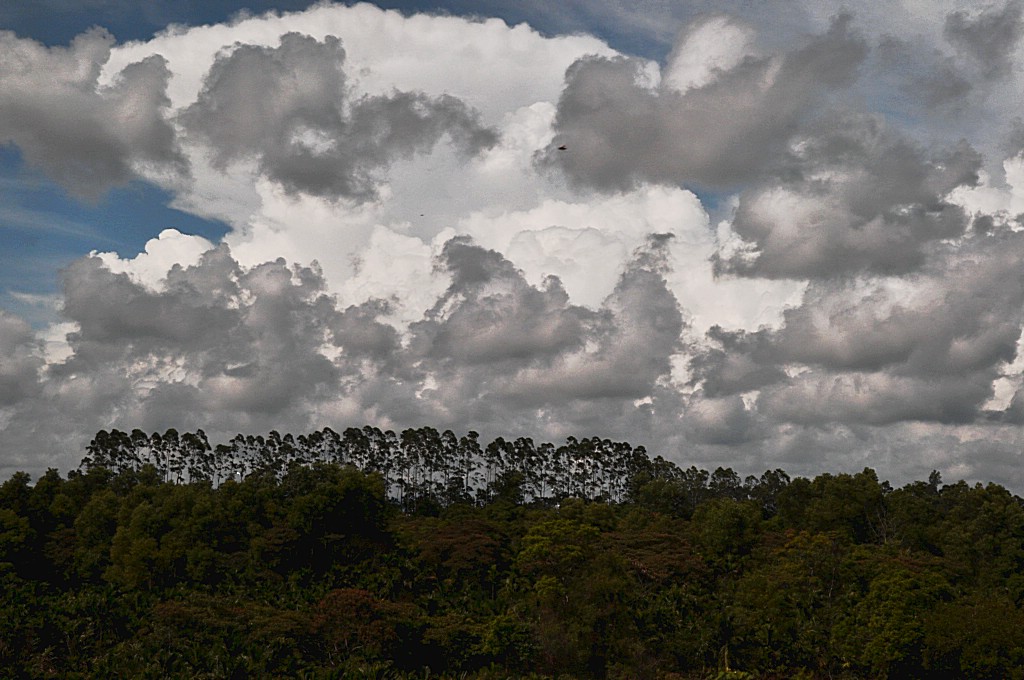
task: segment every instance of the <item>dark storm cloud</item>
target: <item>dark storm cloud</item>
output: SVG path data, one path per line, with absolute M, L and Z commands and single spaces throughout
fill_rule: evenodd
M 797 130 L 801 121 L 825 93 L 851 84 L 866 53 L 866 44 L 849 30 L 850 17 L 836 18 L 828 32 L 779 58 L 748 58 L 707 85 L 681 93 L 666 87 L 656 90 L 643 85 L 642 62 L 626 58 L 587 57 L 572 65 L 566 75 L 566 84 L 558 104 L 553 149 L 565 145 L 565 151 L 550 150 L 538 156 L 539 164 L 559 167 L 573 184 L 606 191 L 627 190 L 642 182 L 728 188 L 755 178 L 785 147 L 787 139 Z
M 793 138 L 785 165 L 778 178 L 742 192 L 732 227 L 755 251 L 718 262 L 724 270 L 774 278 L 826 278 L 867 271 L 883 274 L 905 273 L 919 268 L 924 262 L 927 243 L 963 234 L 969 219 L 962 209 L 944 199 L 954 187 L 976 184 L 982 158 L 965 141 L 933 157 L 874 115 L 834 113 Z
M 14 142 L 28 162 L 37 167 L 78 196 L 95 199 L 111 187 L 127 183 L 143 168 L 184 172 L 186 164 L 177 147 L 172 126 L 164 119 L 163 110 L 170 104 L 165 92 L 170 73 L 163 58 L 155 55 L 125 68 L 108 87 L 98 85 L 100 70 L 109 57 L 113 38 L 103 30 L 95 29 L 76 37 L 70 46 L 49 48 L 6 32 L 0 32 L 0 52 L 6 56 L 0 63 L 0 142 Z
M 944 36 L 953 46 L 976 62 L 982 76 L 988 80 L 1006 75 L 1012 67 L 1012 55 L 1024 30 L 1024 4 L 1017 1 L 1008 2 L 1001 10 L 990 8 L 976 14 L 960 11 L 952 13 L 947 16 L 944 28 Z
M 284 34 L 278 48 L 238 44 L 230 53 L 218 57 L 208 73 L 198 100 L 178 117 L 189 133 L 205 140 L 215 149 L 215 160 L 222 169 L 235 160 L 254 158 L 264 173 L 288 191 L 335 198 L 369 199 L 375 196 L 376 177 L 394 160 L 430 151 L 446 134 L 458 149 L 471 156 L 496 143 L 496 133 L 480 124 L 478 113 L 453 96 L 429 97 L 423 93 L 399 92 L 350 100 L 343 68 L 345 52 L 338 37 L 328 36 L 323 42 L 297 33 Z

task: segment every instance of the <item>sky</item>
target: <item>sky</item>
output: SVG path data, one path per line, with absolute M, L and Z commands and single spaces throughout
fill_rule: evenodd
M 74 469 L 98 429 L 206 431 L 214 443 L 241 433 L 308 432 L 369 424 L 395 429 L 424 426 L 557 442 L 572 434 L 625 440 L 684 466 L 729 467 L 744 475 L 777 468 L 802 476 L 873 469 L 898 486 L 939 471 L 945 480 L 992 481 L 1023 492 L 1024 158 L 1023 2 L 730 0 L 323 3 L 18 0 L 0 5 L 0 476 Z

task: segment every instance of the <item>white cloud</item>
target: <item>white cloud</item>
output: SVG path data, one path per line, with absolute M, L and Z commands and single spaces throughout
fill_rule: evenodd
M 377 298 L 389 301 L 391 312 L 386 318 L 401 329 L 423 317 L 424 313 L 433 306 L 448 285 L 448 275 L 436 270 L 434 262 L 443 244 L 443 238 L 429 244 L 416 237 L 402 235 L 382 226 L 374 228 L 367 245 L 354 262 L 354 274 L 338 288 L 341 300 L 347 305 L 353 305 Z
M 200 236 L 184 234 L 173 228 L 163 230 L 156 238 L 148 240 L 142 252 L 132 258 L 123 258 L 114 252 L 91 253 L 97 257 L 114 273 L 125 273 L 134 281 L 154 290 L 159 290 L 162 282 L 174 265 L 186 267 L 196 264 L 203 253 L 213 248 L 214 244 Z
M 583 54 L 613 54 L 606 44 L 590 36 L 579 35 L 545 38 L 525 24 L 511 27 L 497 19 L 474 21 L 458 17 L 419 14 L 410 16 L 362 3 L 354 6 L 324 5 L 303 12 L 259 16 L 228 24 L 181 29 L 173 28 L 149 41 L 116 47 L 103 73 L 106 78 L 153 53 L 167 57 L 173 75 L 167 91 L 174 108 L 182 108 L 196 99 L 202 79 L 218 52 L 237 43 L 276 46 L 282 34 L 295 31 L 322 40 L 328 35 L 341 38 L 357 94 L 386 93 L 394 89 L 423 91 L 430 95 L 452 94 L 482 111 L 486 120 L 492 122 L 521 105 L 558 99 L 565 68 Z
M 949 199 L 966 210 L 969 214 L 993 216 L 999 224 L 1008 225 L 1014 228 L 1022 228 L 1018 221 L 1019 217 L 1024 214 L 1024 152 L 1003 160 L 1002 167 L 1005 182 L 1000 185 L 987 173 L 982 173 L 980 183 L 974 187 L 959 187 L 950 194 Z
M 715 80 L 719 74 L 737 66 L 744 58 L 755 54 L 753 45 L 756 34 L 752 28 L 742 24 L 727 16 L 717 15 L 696 22 L 687 28 L 680 37 L 668 60 L 662 76 L 662 85 L 682 92 L 704 86 Z

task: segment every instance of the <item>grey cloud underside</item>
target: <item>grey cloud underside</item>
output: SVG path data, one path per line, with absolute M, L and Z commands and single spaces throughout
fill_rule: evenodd
M 351 99 L 344 70 L 345 52 L 339 39 L 329 36 L 322 42 L 293 32 L 282 36 L 279 48 L 239 45 L 229 53 L 218 57 L 207 76 L 197 101 L 178 117 L 189 134 L 207 143 L 215 152 L 215 161 L 222 169 L 235 160 L 256 159 L 262 172 L 292 193 L 301 192 L 317 196 L 363 200 L 375 197 L 379 175 L 393 160 L 428 152 L 446 135 L 464 154 L 473 155 L 495 144 L 498 134 L 480 122 L 478 113 L 457 98 L 447 95 L 432 98 L 422 93 L 402 92 Z
M 772 335 L 767 329 L 754 332 L 728 331 L 716 326 L 707 331 L 706 344 L 694 349 L 690 364 L 692 386 L 700 385 L 706 397 L 719 398 L 751 391 L 783 381 L 786 377 L 777 358 L 777 349 Z
M 876 62 L 873 77 L 889 82 L 898 95 L 890 97 L 892 107 L 897 110 L 907 110 L 917 115 L 938 110 L 948 110 L 951 114 L 960 112 L 965 99 L 976 90 L 976 84 L 954 57 L 943 53 L 930 45 L 918 45 L 895 36 L 884 36 L 880 42 L 876 54 Z
M 1024 150 L 1024 118 L 1016 117 L 1010 122 L 1009 131 L 1003 145 L 1003 151 L 1009 157 L 1015 156 Z
M 1024 254 L 1024 236 L 1001 227 L 956 244 L 934 245 L 921 272 L 905 279 L 822 280 L 810 286 L 801 304 L 787 311 L 779 329 L 749 332 L 714 329 L 699 343 L 687 347 L 683 313 L 666 284 L 668 239 L 654 236 L 630 258 L 613 292 L 598 310 L 573 305 L 555 277 L 535 287 L 503 256 L 456 237 L 446 245 L 436 265 L 450 277 L 450 286 L 403 338 L 387 321 L 391 306 L 381 299 L 343 308 L 326 292 L 318 268 L 289 267 L 281 260 L 242 268 L 224 246 L 208 252 L 196 266 L 173 269 L 159 293 L 110 271 L 95 257 L 77 261 L 66 272 L 65 315 L 81 327 L 71 338 L 73 357 L 41 373 L 29 327 L 9 315 L 0 318 L 0 378 L 11 423 L 5 432 L 11 451 L 32 442 L 84 442 L 100 427 L 203 428 L 216 438 L 240 431 L 305 430 L 373 422 L 397 428 L 422 425 L 556 438 L 584 432 L 628 440 L 689 462 L 731 465 L 751 470 L 782 465 L 794 471 L 819 469 L 821 454 L 877 465 L 896 443 L 921 458 L 893 463 L 894 469 L 940 468 L 952 462 L 930 452 L 906 429 L 908 423 L 1004 428 L 1023 418 L 1020 396 L 1003 412 L 984 411 L 995 381 L 1014 358 L 1024 304 L 1024 279 L 1017 266 Z M 672 355 L 691 355 L 689 391 L 670 381 Z M 942 443 L 934 432 L 929 443 L 962 453 L 962 444 Z M 997 438 L 991 445 L 1004 458 L 1006 442 Z
M 42 360 L 38 358 L 38 344 L 30 327 L 26 322 L 0 309 L 0 407 L 11 405 L 38 394 L 41 386 L 38 379 L 38 372 L 42 365 Z
M 448 384 L 469 387 L 471 391 L 458 397 L 472 400 L 476 394 L 500 404 L 512 403 L 522 408 L 553 408 L 568 400 L 632 399 L 649 395 L 657 380 L 669 372 L 669 358 L 678 346 L 683 320 L 674 296 L 668 291 L 660 265 L 664 257 L 664 243 L 656 238 L 635 255 L 602 308 L 596 312 L 571 304 L 558 279 L 550 277 L 542 290 L 528 285 L 519 271 L 497 253 L 480 249 L 458 239 L 448 242 L 441 260 L 452 276 L 452 284 L 422 322 L 413 325 L 413 339 L 410 345 L 419 355 L 432 358 L 432 367 Z
M 55 378 L 102 374 L 112 380 L 121 379 L 121 392 L 107 406 L 112 409 L 124 408 L 124 401 L 134 399 L 133 380 L 124 379 L 134 361 L 150 364 L 151 374 L 145 378 L 180 396 L 187 411 L 194 406 L 215 410 L 279 413 L 334 380 L 335 367 L 320 354 L 320 342 L 334 308 L 322 293 L 320 276 L 310 269 L 289 270 L 281 260 L 242 272 L 223 246 L 206 254 L 197 266 L 173 269 L 168 277 L 166 290 L 158 293 L 147 290 L 121 274 L 113 274 L 94 258 L 80 259 L 65 272 L 65 315 L 79 325 L 80 330 L 68 337 L 76 352 L 68 361 L 50 370 Z M 165 420 L 172 411 L 142 414 L 147 425 L 155 416 Z M 192 381 L 175 380 L 175 369 L 190 372 Z
M 944 37 L 957 49 L 974 60 L 984 78 L 989 79 L 1001 77 L 1007 74 L 1012 67 L 1011 57 L 1024 31 L 1024 4 L 1018 1 L 1011 1 L 1000 9 L 989 7 L 974 15 L 963 11 L 954 12 L 947 16 L 944 28 Z
M 795 136 L 779 176 L 742 192 L 732 227 L 754 250 L 719 259 L 715 264 L 723 271 L 774 278 L 828 278 L 865 272 L 896 274 L 914 271 L 924 264 L 929 243 L 962 235 L 970 223 L 968 214 L 945 199 L 953 188 L 977 184 L 982 157 L 964 141 L 933 157 L 873 115 L 836 113 Z
M 801 305 L 785 312 L 783 325 L 776 331 L 726 332 L 714 328 L 708 335 L 709 347 L 698 352 L 690 364 L 695 382 L 712 398 L 757 391 L 757 413 L 771 421 L 820 426 L 829 423 L 884 425 L 904 421 L 929 421 L 952 424 L 973 422 L 994 416 L 984 412 L 985 403 L 993 396 L 993 383 L 1016 357 L 1024 304 L 1024 278 L 1019 265 L 1024 252 L 1024 236 L 1013 231 L 979 235 L 956 245 L 936 245 L 921 273 L 901 280 L 823 281 L 810 286 Z M 1003 416 L 995 415 L 994 420 L 1012 420 L 1020 409 L 1018 399 Z M 785 367 L 800 367 L 791 378 L 783 371 Z
M 66 48 L 49 48 L 6 32 L 0 32 L 0 52 L 6 56 L 0 62 L 0 143 L 15 143 L 27 161 L 80 197 L 94 200 L 111 188 L 135 179 L 140 168 L 153 168 L 180 174 L 186 171 L 186 162 L 179 150 L 173 129 L 163 115 L 169 103 L 165 91 L 170 74 L 164 59 L 156 55 L 127 67 L 110 86 L 98 86 L 100 70 L 107 59 L 114 39 L 106 31 L 95 29 L 79 36 Z
M 543 290 L 530 286 L 512 264 L 493 251 L 486 251 L 459 239 L 448 242 L 443 253 L 443 263 L 452 276 L 452 284 L 429 313 L 425 321 L 414 326 L 415 333 L 424 353 L 439 359 L 453 359 L 470 365 L 550 359 L 566 352 L 579 350 L 585 338 L 585 330 L 600 324 L 600 315 L 569 304 L 568 296 L 557 278 L 549 278 Z
M 852 31 L 850 16 L 839 16 L 827 32 L 790 51 L 767 57 L 747 57 L 706 84 L 680 92 L 663 83 L 658 88 L 646 85 L 643 62 L 623 57 L 581 59 L 568 70 L 556 117 L 554 142 L 535 157 L 539 167 L 558 168 L 575 187 L 624 192 L 644 183 L 738 190 L 740 199 L 731 224 L 743 247 L 720 253 L 714 261 L 718 272 L 760 277 L 804 279 L 841 277 L 861 273 L 896 274 L 914 271 L 924 265 L 928 243 L 963 235 L 972 217 L 945 199 L 954 188 L 977 184 L 983 159 L 966 141 L 952 142 L 946 150 L 927 148 L 879 115 L 860 111 L 853 88 L 870 53 L 866 41 Z M 922 71 L 916 85 L 922 88 L 945 87 L 949 91 L 921 93 L 922 98 L 953 100 L 966 94 L 971 85 L 949 61 L 947 74 Z M 886 37 L 872 62 L 888 74 L 910 50 L 907 44 Z
M 1002 235 L 983 238 L 990 243 L 970 244 L 941 266 L 932 265 L 910 285 L 928 292 L 904 303 L 880 289 L 859 297 L 845 297 L 842 285 L 814 287 L 803 307 L 786 312 L 784 328 L 778 334 L 781 360 L 854 371 L 895 370 L 900 374 L 922 377 L 935 376 L 959 376 L 990 368 L 1014 358 L 1024 294 L 1019 264 L 1022 253 L 1021 238 Z
M 978 12 L 956 11 L 946 16 L 943 29 L 946 45 L 937 46 L 920 38 L 886 35 L 880 39 L 872 77 L 893 85 L 893 91 L 886 99 L 886 107 L 915 117 L 972 115 L 970 109 L 989 95 L 992 88 L 999 87 L 1012 71 L 1013 56 L 1024 30 L 1024 5 L 1014 0 L 1000 8 L 989 6 Z
M 608 191 L 623 191 L 645 182 L 727 189 L 755 179 L 778 157 L 809 111 L 831 91 L 851 84 L 867 51 L 864 41 L 849 31 L 849 17 L 839 17 L 827 33 L 776 59 L 749 57 L 705 86 L 681 92 L 666 87 L 648 88 L 642 76 L 643 63 L 635 59 L 590 57 L 578 61 L 567 71 L 565 87 L 558 104 L 553 149 L 538 155 L 539 165 L 560 168 L 574 185 Z M 556 148 L 565 145 L 565 154 Z
M 82 443 L 100 427 L 131 426 L 146 429 L 199 427 L 228 436 L 239 430 L 290 429 L 385 422 L 403 427 L 424 424 L 501 433 L 537 433 L 537 418 L 572 432 L 580 429 L 627 438 L 636 417 L 633 400 L 654 394 L 667 374 L 683 328 L 681 313 L 665 282 L 665 240 L 656 236 L 633 257 L 604 306 L 596 311 L 573 305 L 555 277 L 535 288 L 504 257 L 458 238 L 449 242 L 437 264 L 452 277 L 449 289 L 404 340 L 384 321 L 389 305 L 381 300 L 343 308 L 324 292 L 324 281 L 317 268 L 289 267 L 281 260 L 249 268 L 240 267 L 224 245 L 206 253 L 195 267 L 174 267 L 158 292 L 106 268 L 97 257 L 82 258 L 64 271 L 65 316 L 79 326 L 68 338 L 74 354 L 40 375 L 31 333 L 24 321 L 0 315 L 0 384 L 15 419 L 5 432 L 9 442 L 50 441 L 50 435 L 25 429 L 54 418 L 60 423 L 51 436 Z
M 190 138 L 206 143 L 222 171 L 235 160 L 256 160 L 259 170 L 289 192 L 334 198 L 372 199 L 384 172 L 394 160 L 428 152 L 444 138 L 469 157 L 497 143 L 497 133 L 480 122 L 479 113 L 454 96 L 395 91 L 388 94 L 353 98 L 347 88 L 344 66 L 345 53 L 337 37 L 327 37 L 323 42 L 295 33 L 285 35 L 276 49 L 243 44 L 218 57 L 206 77 L 198 100 L 171 120 L 166 90 L 171 75 L 164 57 L 152 56 L 124 68 L 109 85 L 100 85 L 100 74 L 115 41 L 106 31 L 95 29 L 77 37 L 68 47 L 49 47 L 0 31 L 0 51 L 7 57 L 0 62 L 0 143 L 14 143 L 28 162 L 81 198 L 97 200 L 108 190 L 151 172 L 186 179 L 190 170 L 175 121 Z
M 720 398 L 709 397 L 705 394 L 698 394 L 698 398 L 692 400 L 682 417 L 683 424 L 688 440 L 701 444 L 731 447 L 738 446 L 767 437 L 769 433 L 766 421 L 753 410 L 748 408 L 740 395 L 732 395 Z

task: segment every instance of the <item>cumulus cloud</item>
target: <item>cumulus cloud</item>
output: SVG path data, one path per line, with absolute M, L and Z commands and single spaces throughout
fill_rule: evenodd
M 531 367 L 518 375 L 508 389 L 510 396 L 524 396 L 531 400 L 550 401 L 555 399 L 640 398 L 649 396 L 659 378 L 667 377 L 671 369 L 670 358 L 678 349 L 683 320 L 677 301 L 668 288 L 664 276 L 667 266 L 667 244 L 671 237 L 654 234 L 646 246 L 637 250 L 611 295 L 605 301 L 602 314 L 582 352 L 568 353 L 550 367 Z
M 157 292 L 131 280 L 126 274 L 113 273 L 95 256 L 76 261 L 65 273 L 65 315 L 77 324 L 78 330 L 67 337 L 74 354 L 61 365 L 50 368 L 55 378 L 86 380 L 100 376 L 118 391 L 110 393 L 106 404 L 98 400 L 94 408 L 108 418 L 135 413 L 146 426 L 169 422 L 200 407 L 212 408 L 229 422 L 242 413 L 280 413 L 334 379 L 334 367 L 319 353 L 333 309 L 321 295 L 322 282 L 313 269 L 288 269 L 281 260 L 243 271 L 223 247 L 205 253 L 196 265 L 170 271 L 164 289 Z M 148 409 L 151 391 L 161 397 L 161 409 Z M 172 410 L 167 402 L 175 395 L 179 405 Z
M 683 423 L 690 441 L 701 444 L 724 446 L 736 446 L 760 438 L 764 433 L 756 413 L 748 407 L 741 396 L 735 395 L 719 398 L 714 398 L 697 394 L 683 416 Z
M 1016 235 L 1003 234 L 984 237 L 964 245 L 942 262 L 933 264 L 916 278 L 862 285 L 841 284 L 820 286 L 810 290 L 803 306 L 785 313 L 786 322 L 777 339 L 783 360 L 843 370 L 873 371 L 885 368 L 924 377 L 930 375 L 962 375 L 979 370 L 991 370 L 1001 362 L 1013 361 L 1019 336 L 1024 290 L 1018 265 L 1022 242 Z
M 970 13 L 963 11 L 952 12 L 945 18 L 944 35 L 949 42 L 960 51 L 975 61 L 983 77 L 990 79 L 1000 77 L 1008 73 L 1012 66 L 1011 58 L 1024 30 L 1024 7 L 1020 2 L 1010 1 L 1001 10 L 990 7 L 978 13 Z
M 995 383 L 1018 355 L 1024 300 L 1024 281 L 1018 266 L 1023 242 L 1019 233 L 1002 230 L 955 245 L 937 246 L 927 267 L 915 277 L 818 282 L 807 290 L 802 304 L 786 311 L 780 328 L 755 332 L 724 332 L 715 328 L 708 335 L 709 344 L 691 360 L 692 381 L 710 398 L 747 393 L 756 396 L 757 412 L 770 422 L 787 422 L 805 426 L 885 424 L 907 421 L 966 423 L 986 418 L 986 404 L 993 396 Z M 1013 419 L 1019 404 L 1010 404 L 1006 417 Z
M 814 278 L 841 276 L 867 271 L 885 274 L 913 271 L 924 262 L 927 243 L 960 236 L 969 224 L 963 209 L 946 198 L 957 187 L 974 185 L 978 181 L 981 157 L 965 142 L 932 157 L 876 116 L 836 113 L 793 138 L 787 154 L 787 169 L 775 179 L 743 191 L 731 227 L 750 247 L 725 255 L 719 263 L 728 270 L 771 277 Z
M 17 57 L 0 65 L 0 138 L 15 143 L 29 161 L 86 196 L 142 174 L 171 193 L 177 208 L 226 220 L 232 231 L 218 244 L 154 224 L 155 237 L 135 258 L 105 252 L 75 261 L 65 270 L 61 324 L 37 332 L 11 314 L 0 314 L 0 422 L 7 465 L 38 471 L 51 464 L 73 467 L 84 443 L 99 427 L 204 429 L 215 439 L 243 432 L 375 424 L 395 428 L 424 425 L 545 438 L 593 434 L 628 440 L 685 464 L 728 465 L 747 474 L 778 466 L 799 475 L 872 466 L 897 482 L 929 473 L 1024 482 L 1017 466 L 1024 399 L 1020 214 L 1024 212 L 1024 163 L 1012 118 L 1018 115 L 1020 4 L 982 8 L 854 5 L 851 16 L 831 1 L 785 7 L 727 1 L 707 16 L 688 6 L 666 13 L 680 22 L 655 26 L 661 43 L 635 58 L 587 35 L 546 36 L 525 25 L 330 5 L 200 27 L 170 29 L 148 41 L 121 45 L 96 31 L 61 49 L 0 37 Z
M 100 28 L 78 36 L 68 47 L 50 47 L 0 31 L 0 50 L 6 55 L 0 66 L 0 141 L 16 144 L 26 160 L 79 196 L 94 199 L 113 186 L 122 185 L 146 171 L 183 173 L 186 164 L 164 112 L 169 103 L 165 93 L 169 75 L 165 59 L 155 55 L 127 65 L 110 84 L 99 86 L 100 70 L 109 57 L 114 38 Z
M 184 234 L 175 229 L 165 229 L 154 238 L 147 241 L 143 251 L 130 260 L 122 259 L 114 252 L 93 253 L 113 272 L 127 274 L 133 281 L 158 289 L 161 283 L 175 266 L 186 267 L 196 263 L 203 253 L 214 248 L 214 244 L 200 236 Z
M 825 423 L 860 423 L 876 425 L 915 420 L 954 423 L 969 423 L 978 415 L 979 407 L 991 394 L 991 377 L 974 375 L 969 378 L 944 376 L 926 379 L 894 375 L 882 372 L 865 374 L 842 373 L 834 374 L 812 372 L 794 378 L 783 388 L 768 391 L 759 399 L 759 410 L 773 420 L 808 425 L 819 425 Z
M 884 80 L 892 81 L 902 96 L 894 102 L 895 106 L 917 104 L 915 113 L 942 108 L 959 111 L 966 97 L 976 90 L 975 84 L 954 57 L 944 53 L 928 43 L 916 44 L 895 36 L 887 35 L 880 42 L 876 54 L 878 63 L 873 75 Z
M 655 88 L 646 76 L 647 65 L 638 59 L 589 57 L 576 62 L 566 73 L 566 85 L 558 104 L 553 147 L 537 157 L 542 165 L 560 168 L 574 185 L 608 191 L 625 191 L 642 182 L 722 188 L 734 187 L 754 178 L 779 155 L 809 109 L 829 91 L 852 83 L 868 48 L 852 30 L 849 16 L 840 16 L 825 34 L 790 52 L 759 58 L 747 56 L 737 61 L 712 55 L 709 71 L 720 69 L 708 83 L 682 92 L 677 88 L 678 60 L 668 79 Z M 679 54 L 686 55 L 685 43 Z
M 777 357 L 777 350 L 768 331 L 764 330 L 754 332 L 728 331 L 716 326 L 707 331 L 706 343 L 692 356 L 690 363 L 691 385 L 700 385 L 704 394 L 711 398 L 719 398 L 757 390 L 785 379 L 785 374 Z
M 443 265 L 451 275 L 451 285 L 429 313 L 432 321 L 413 327 L 419 343 L 429 339 L 429 354 L 472 364 L 536 359 L 561 353 L 579 346 L 583 339 L 584 326 L 593 321 L 593 315 L 578 307 L 570 306 L 568 297 L 557 278 L 549 277 L 543 289 L 532 288 L 514 267 L 498 253 L 477 247 L 457 238 L 446 245 L 442 254 Z
M 683 326 L 679 307 L 666 286 L 666 237 L 655 237 L 634 255 L 611 295 L 598 311 L 572 304 L 556 277 L 535 288 L 505 257 L 458 237 L 447 242 L 436 263 L 448 276 L 449 287 L 403 338 L 393 326 L 380 320 L 389 314 L 389 302 L 380 299 L 346 307 L 324 291 L 324 278 L 315 267 L 288 266 L 281 260 L 250 267 L 241 266 L 223 245 L 203 253 L 194 265 L 172 267 L 157 289 L 112 269 L 97 255 L 79 259 L 65 271 L 64 316 L 76 326 L 67 338 L 71 353 L 63 363 L 49 365 L 43 382 L 35 377 L 42 364 L 26 323 L 4 315 L 0 340 L 4 361 L 5 404 L 25 416 L 21 422 L 31 425 L 44 413 L 63 412 L 62 437 L 76 430 L 79 441 L 101 427 L 203 428 L 212 435 L 230 436 L 232 430 L 259 428 L 297 429 L 324 426 L 317 418 L 329 413 L 367 422 L 383 416 L 397 428 L 431 422 L 450 427 L 506 432 L 530 421 L 540 409 L 550 409 L 562 428 L 596 417 L 590 404 L 605 412 L 619 412 L 635 398 L 649 397 L 670 373 L 670 356 L 677 351 Z M 610 420 L 604 427 L 609 434 L 626 435 L 626 428 Z M 16 440 L 25 426 L 12 421 L 6 429 Z
M 37 394 L 40 388 L 39 372 L 43 365 L 40 355 L 40 347 L 29 325 L 23 320 L 0 309 L 0 408 Z
M 197 101 L 180 115 L 181 122 L 190 133 L 199 136 L 215 150 L 214 162 L 223 169 L 233 160 L 255 158 L 262 172 L 289 191 L 324 196 L 363 199 L 375 197 L 375 174 L 388 166 L 392 159 L 430 150 L 444 134 L 469 155 L 495 144 L 496 133 L 480 124 L 479 115 L 457 98 L 449 96 L 430 97 L 422 93 L 400 92 L 348 101 L 344 69 L 345 52 L 339 39 L 329 35 L 323 42 L 297 33 L 286 33 L 277 48 L 241 44 L 214 61 Z
M 746 58 L 756 56 L 754 45 L 756 34 L 755 29 L 734 17 L 727 15 L 713 15 L 698 19 L 685 27 L 668 57 L 662 75 L 662 86 L 684 93 L 688 90 L 705 86 L 737 66 Z
M 944 15 L 940 26 L 936 27 L 941 36 L 938 40 L 919 34 L 885 33 L 879 41 L 872 77 L 893 90 L 886 96 L 889 107 L 924 120 L 979 114 L 978 105 L 1003 86 L 1013 70 L 1013 59 L 1023 27 L 1021 3 L 1011 2 L 1000 8 L 989 6 L 976 11 L 957 10 Z

